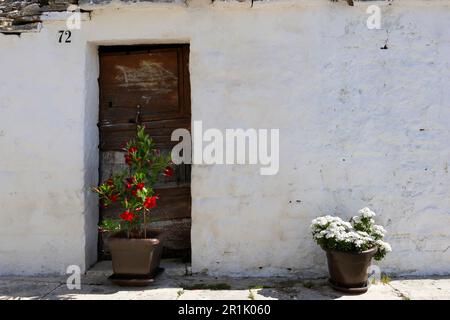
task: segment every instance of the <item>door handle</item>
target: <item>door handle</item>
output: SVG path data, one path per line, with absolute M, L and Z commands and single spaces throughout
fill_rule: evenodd
M 136 112 L 135 119 L 129 119 L 129 123 L 141 124 L 142 120 L 141 119 L 141 114 L 140 105 L 137 105 L 136 110 Z

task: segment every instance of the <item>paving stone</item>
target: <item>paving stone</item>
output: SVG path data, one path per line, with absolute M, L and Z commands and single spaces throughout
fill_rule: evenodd
M 381 284 L 371 285 L 369 289 L 366 293 L 358 295 L 341 295 L 337 294 L 336 300 L 400 300 L 402 299 L 390 285 L 383 284 L 379 283 Z M 328 288 L 329 291 L 334 289 Z
M 395 279 L 386 284 L 371 285 L 367 293 L 359 295 L 349 295 L 337 292 L 328 286 L 325 279 L 314 279 L 310 280 L 279 278 L 249 278 L 214 277 L 201 274 L 186 275 L 187 265 L 175 260 L 163 260 L 161 266 L 166 270 L 157 277 L 155 282 L 146 287 L 121 287 L 113 284 L 108 278 L 112 273 L 111 261 L 103 261 L 97 264 L 81 277 L 81 290 L 69 290 L 66 285 L 67 275 L 59 276 L 22 277 L 19 276 L 0 277 L 0 299 L 75 299 L 79 300 L 102 299 L 132 300 L 136 299 L 149 300 L 171 300 L 175 299 L 184 300 L 273 300 L 277 299 L 288 300 L 328 300 L 332 299 L 341 300 L 367 300 L 416 299 L 450 299 L 450 277 L 446 277 L 423 279 Z
M 111 261 L 102 261 L 100 262 L 99 262 L 86 272 L 86 274 L 81 276 L 81 283 L 84 284 L 88 284 L 97 285 L 104 284 L 106 285 L 111 283 L 108 279 L 109 276 L 112 275 L 112 265 Z
M 249 290 L 186 290 L 179 296 L 178 300 L 249 300 Z
M 15 299 L 22 300 L 29 300 L 38 299 L 44 296 L 61 285 L 57 282 L 28 281 L 20 280 L 8 280 L 2 279 L 0 282 L 0 300 L 11 300 Z
M 65 285 L 59 287 L 44 298 L 50 300 L 175 300 L 177 297 L 177 292 L 182 288 L 158 288 L 150 289 L 147 287 L 123 287 L 111 285 L 82 285 L 80 290 L 69 290 Z
M 164 270 L 164 274 L 172 276 L 184 276 L 186 275 L 188 271 L 187 264 L 181 262 L 177 259 L 165 259 L 161 261 L 160 267 L 165 269 Z
M 392 280 L 389 285 L 403 295 L 403 299 L 420 300 L 450 300 L 450 278 L 446 277 L 436 279 L 404 279 Z
M 253 294 L 254 300 L 326 300 L 330 299 L 330 298 L 314 290 L 309 289 L 305 288 L 293 287 L 289 287 L 287 288 L 275 288 L 253 289 L 251 291 Z
M 326 285 L 320 285 L 322 286 L 302 287 L 297 286 L 293 287 L 289 287 L 273 288 L 252 290 L 255 294 L 255 300 L 266 300 L 264 299 L 273 300 L 367 300 L 365 299 L 374 300 L 396 300 L 401 299 L 391 287 L 386 285 L 372 285 L 367 293 L 356 295 L 351 295 L 338 292 Z

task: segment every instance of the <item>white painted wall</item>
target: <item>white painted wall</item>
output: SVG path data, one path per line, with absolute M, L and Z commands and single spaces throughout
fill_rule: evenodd
M 379 213 L 379 221 L 390 231 L 388 239 L 394 250 L 381 265 L 382 270 L 402 274 L 450 273 L 450 182 L 448 168 L 450 149 L 450 90 L 449 1 L 396 1 L 391 5 L 376 1 L 383 9 L 383 30 L 368 30 L 365 24 L 367 3 L 356 3 L 356 7 L 316 0 L 291 0 L 257 3 L 206 5 L 204 1 L 191 2 L 190 6 L 178 5 L 122 6 L 93 10 L 90 21 L 83 21 L 81 30 L 73 32 L 72 44 L 59 44 L 57 40 L 64 21 L 46 21 L 40 33 L 11 36 L 0 35 L 0 169 L 0 274 L 64 272 L 66 265 L 78 264 L 85 268 L 95 260 L 97 211 L 95 199 L 88 191 L 88 186 L 96 183 L 98 133 L 96 128 L 98 104 L 96 47 L 100 44 L 133 44 L 190 42 L 191 48 L 192 120 L 203 120 L 204 127 L 229 128 L 280 128 L 280 170 L 277 176 L 259 176 L 259 166 L 194 166 L 192 174 L 192 264 L 194 272 L 205 271 L 211 274 L 268 275 L 300 274 L 304 276 L 325 275 L 325 254 L 313 243 L 308 229 L 311 219 L 318 215 L 336 213 L 348 218 L 365 205 Z M 389 50 L 380 50 L 387 40 Z
M 94 205 L 87 211 L 86 176 L 89 169 L 84 159 L 90 157 L 94 163 L 98 156 L 89 145 L 95 145 L 97 134 L 85 139 L 86 114 L 85 109 L 85 50 L 81 46 L 76 49 L 56 44 L 54 30 L 45 27 L 39 34 L 22 34 L 21 37 L 0 35 L 0 148 L 1 152 L 0 163 L 0 274 L 26 274 L 64 272 L 67 265 L 76 264 L 83 268 L 97 258 L 89 254 L 86 261 L 86 220 L 97 216 Z

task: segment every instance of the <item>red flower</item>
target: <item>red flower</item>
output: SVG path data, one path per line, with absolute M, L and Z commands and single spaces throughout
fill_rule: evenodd
M 156 200 L 159 199 L 157 196 L 151 196 L 153 197 L 148 197 L 145 199 L 144 206 L 145 208 L 150 209 L 156 207 Z
M 137 190 L 132 190 L 131 193 L 134 197 L 135 196 L 137 195 Z
M 124 156 L 126 164 L 131 165 L 132 161 L 131 157 L 127 154 Z
M 129 153 L 134 153 L 138 151 L 139 150 L 135 147 L 130 147 L 128 150 Z
M 145 186 L 145 184 L 143 183 L 138 183 L 136 186 L 137 190 L 142 190 Z
M 168 177 L 174 176 L 173 175 L 174 171 L 173 168 L 168 166 L 168 167 L 165 168 L 163 174 Z
M 131 185 L 133 184 L 129 182 L 127 183 L 126 184 L 127 189 L 131 189 L 133 185 Z
M 126 211 L 121 214 L 120 213 L 120 218 L 124 220 L 125 221 L 132 221 L 134 217 L 134 214 L 128 211 Z
M 114 194 L 110 196 L 111 203 L 112 202 L 116 202 L 118 199 L 118 195 L 116 194 Z

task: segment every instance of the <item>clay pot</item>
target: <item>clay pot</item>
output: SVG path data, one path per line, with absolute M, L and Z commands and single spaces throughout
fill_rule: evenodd
M 368 287 L 368 267 L 370 266 L 372 258 L 377 253 L 377 247 L 358 253 L 344 252 L 333 250 L 325 250 L 326 252 L 330 277 L 330 282 L 334 289 L 345 292 L 349 292 L 362 293 L 367 291 Z
M 159 230 L 152 230 L 147 230 L 147 239 L 141 239 L 128 238 L 122 233 L 118 233 L 110 237 L 108 241 L 111 254 L 114 275 L 138 275 L 136 276 L 154 275 L 159 266 L 161 258 L 163 237 L 163 232 Z

